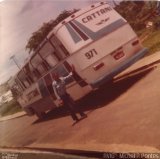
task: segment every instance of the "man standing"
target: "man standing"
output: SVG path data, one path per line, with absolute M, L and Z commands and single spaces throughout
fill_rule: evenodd
M 56 96 L 60 103 L 64 103 L 62 104 L 70 111 L 72 119 L 76 121 L 77 122 L 79 121 L 78 116 L 77 118 L 75 104 L 73 100 L 69 94 L 67 93 L 66 88 L 66 82 L 65 82 L 67 79 L 72 77 L 73 73 L 71 71 L 68 76 L 64 77 L 60 77 L 58 73 L 56 73 L 52 74 L 54 80 L 52 84 L 54 92 Z M 87 117 L 87 115 L 83 113 L 85 112 L 78 111 L 78 112 L 81 116 L 82 117 Z

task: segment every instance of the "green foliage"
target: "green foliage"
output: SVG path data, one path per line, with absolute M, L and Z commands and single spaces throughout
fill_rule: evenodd
M 160 30 L 156 30 L 158 31 L 154 31 L 152 34 L 151 33 L 145 41 L 144 39 L 143 45 L 148 48 L 149 48 L 149 54 L 147 55 L 151 54 L 156 53 L 154 52 L 160 51 L 160 39 L 159 41 L 160 35 Z
M 65 10 L 61 12 L 58 16 L 55 21 L 58 22 L 54 25 L 56 25 L 60 22 L 64 20 L 64 19 L 68 17 L 79 10 L 75 9 L 71 11 L 69 11 Z
M 141 30 L 144 30 L 146 25 L 146 22 L 150 21 L 154 21 L 153 22 L 155 29 L 159 29 L 160 23 L 160 18 L 158 15 L 156 18 L 156 6 L 157 2 L 155 1 L 120 1 L 122 2 L 118 5 L 116 5 L 115 9 L 128 21 L 135 31 L 139 33 L 144 31 Z M 45 39 L 48 33 L 59 23 L 72 14 L 78 11 L 79 10 L 75 9 L 71 11 L 67 11 L 65 10 L 59 14 L 59 16 L 55 19 L 43 24 L 36 32 L 32 33 L 32 35 L 29 40 L 25 48 L 29 50 L 29 53 L 36 50 L 41 42 Z
M 8 83 L 6 82 L 0 85 L 0 96 L 6 93 L 9 89 Z
M 43 40 L 50 31 L 51 29 L 52 31 L 53 25 L 52 27 L 52 23 L 48 22 L 49 23 L 43 23 L 42 27 L 37 31 L 33 33 L 32 34 L 32 35 L 28 42 L 26 46 L 26 48 L 27 50 L 28 48 L 30 53 L 33 49 L 34 51 Z
M 160 28 L 160 16 L 158 16 L 153 19 L 154 28 L 155 30 L 159 30 Z
M 10 101 L 1 105 L 0 108 L 0 116 L 4 116 L 9 115 L 16 113 L 20 111 L 22 111 L 22 109 L 18 103 L 18 102 L 13 99 L 13 100 Z
M 146 2 L 142 1 L 122 1 L 115 9 L 128 21 L 135 31 L 138 31 L 144 28 L 145 28 L 146 22 L 154 19 L 155 18 L 156 10 L 156 1 L 150 1 Z
M 148 48 L 150 50 L 148 55 L 149 55 L 157 51 L 160 51 L 160 39 L 159 41 L 160 33 L 160 16 L 157 15 L 157 10 L 156 5 L 157 7 L 157 1 L 123 1 L 118 5 L 117 5 L 115 9 L 127 20 L 136 32 L 137 32 L 138 36 L 146 37 L 144 41 L 143 40 L 143 45 Z M 153 23 L 153 27 L 148 29 L 146 28 L 146 24 L 148 21 L 152 21 Z
M 48 34 L 55 26 L 66 18 L 70 16 L 72 14 L 78 11 L 79 10 L 75 9 L 71 11 L 69 11 L 65 10 L 59 14 L 59 16 L 54 20 L 50 20 L 49 22 L 45 23 L 43 23 L 43 24 L 37 31 L 32 33 L 32 35 L 29 40 L 26 46 L 26 49 L 28 49 L 30 54 L 31 51 L 35 51 L 38 47 L 41 42 L 45 39 Z

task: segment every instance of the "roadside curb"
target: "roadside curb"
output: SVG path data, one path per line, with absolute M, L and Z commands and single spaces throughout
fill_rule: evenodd
M 81 159 L 88 159 L 87 154 L 86 156 L 84 155 L 80 155 L 78 151 L 77 151 L 78 153 L 77 154 L 73 152 L 74 153 L 69 152 L 71 153 L 66 153 L 59 151 L 61 152 L 56 152 L 52 149 L 46 149 L 40 148 L 42 149 L 28 148 L 24 147 L 24 148 L 15 147 L 13 148 L 0 148 L 0 153 L 3 158 L 10 158 L 8 157 L 15 159 L 22 159 L 26 158 L 35 159 L 39 158 L 39 159 L 43 158 L 42 159 L 46 158 L 47 159 L 51 159 L 55 158 L 60 159 L 76 159 L 74 158 Z
M 10 115 L 2 117 L 0 117 L 0 122 L 10 120 L 12 119 L 21 117 L 26 115 L 26 112 L 22 112 L 24 111 L 20 112 Z
M 77 148 L 72 147 L 68 148 L 64 147 L 54 148 L 54 146 L 49 147 L 44 144 L 44 145 L 42 144 L 41 146 L 35 147 L 12 147 L 9 148 L 5 147 L 0 148 L 0 152 L 7 154 L 7 152 L 10 153 L 20 154 L 21 153 L 25 155 L 28 154 L 40 154 L 39 158 L 42 155 L 47 155 L 45 156 L 52 155 L 52 157 L 63 157 L 67 159 L 71 159 L 73 156 L 73 159 L 76 157 L 78 159 L 99 158 L 104 158 L 105 155 L 109 155 L 111 154 L 115 157 L 113 158 L 118 158 L 115 156 L 119 156 L 119 154 L 124 155 L 122 154 L 126 155 L 131 153 L 132 154 L 138 155 L 139 154 L 145 155 L 146 154 L 154 154 L 160 156 L 159 152 L 160 152 L 159 150 L 153 147 L 141 146 L 132 146 L 136 148 L 134 151 L 129 148 L 127 151 L 123 149 L 127 147 L 130 145 L 120 145 L 120 149 L 114 148 L 118 146 L 116 144 L 112 144 L 112 146 L 108 149 L 103 149 L 105 148 L 99 149 L 98 147 L 97 151 L 94 146 L 93 151 L 91 146 L 89 149 L 80 148 L 76 147 Z
M 143 145 L 144 146 L 139 145 L 123 144 L 118 144 L 112 143 L 112 144 L 94 143 L 88 143 L 87 146 L 85 146 L 82 144 L 49 144 L 45 143 L 41 144 L 35 143 L 32 144 L 25 147 L 25 148 L 33 150 L 41 150 L 58 152 L 67 154 L 71 152 L 73 153 L 71 154 L 75 154 L 79 153 L 80 154 L 85 152 L 89 153 L 102 152 L 122 153 L 156 153 L 160 153 L 160 149 L 156 147 L 154 147 Z
M 151 68 L 152 67 L 160 64 L 158 64 L 160 60 L 160 51 L 157 52 L 151 55 L 147 56 L 145 56 L 141 59 L 125 70 L 116 76 L 114 77 L 119 77 L 129 72 L 131 72 L 137 69 L 142 68 L 142 67 L 146 69 L 147 68 L 149 68 L 151 64 L 152 64 Z

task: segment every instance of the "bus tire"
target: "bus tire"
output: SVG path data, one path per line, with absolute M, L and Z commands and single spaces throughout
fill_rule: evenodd
M 40 119 L 44 119 L 44 118 L 46 114 L 45 112 L 35 112 L 35 113 L 39 120 Z
M 24 111 L 28 114 L 26 115 L 31 116 L 35 114 L 35 113 L 33 109 L 34 108 L 28 107 L 26 107 L 25 109 L 24 107 Z

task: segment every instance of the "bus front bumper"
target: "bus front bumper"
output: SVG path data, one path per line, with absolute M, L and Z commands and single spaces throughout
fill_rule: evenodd
M 90 84 L 92 88 L 97 88 L 101 85 L 111 80 L 115 76 L 130 66 L 143 57 L 148 51 L 148 49 L 146 48 L 144 48 L 141 50 L 133 56 L 125 61 L 119 65 L 119 67 L 106 74 L 100 78 L 91 83 Z

